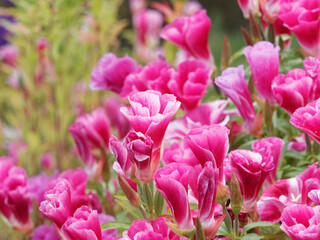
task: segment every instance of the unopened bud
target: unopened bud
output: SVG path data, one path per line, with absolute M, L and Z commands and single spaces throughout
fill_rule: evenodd
M 134 206 L 138 208 L 141 207 L 141 200 L 137 193 L 129 184 L 122 176 L 118 175 L 118 179 L 119 183 L 120 186 L 130 203 Z
M 233 173 L 232 172 L 231 183 L 231 204 L 232 210 L 235 216 L 238 216 L 241 210 L 242 206 L 242 197 L 240 188 L 239 183 L 237 179 Z

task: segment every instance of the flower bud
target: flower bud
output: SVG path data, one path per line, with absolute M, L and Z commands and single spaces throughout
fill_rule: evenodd
M 134 206 L 138 208 L 141 207 L 141 200 L 137 193 L 122 176 L 118 175 L 118 180 L 121 187 L 124 193 L 128 199 L 130 203 Z
M 242 197 L 240 188 L 239 183 L 237 179 L 233 173 L 232 172 L 231 183 L 231 204 L 232 210 L 235 216 L 238 216 L 239 212 L 240 213 L 242 206 Z

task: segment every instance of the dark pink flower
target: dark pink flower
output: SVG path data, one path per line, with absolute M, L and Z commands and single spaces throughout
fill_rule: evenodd
M 178 102 L 174 96 L 170 94 L 166 94 L 162 95 L 160 92 L 154 91 L 148 91 L 144 92 L 139 92 L 128 98 L 132 109 L 132 113 L 126 108 L 121 108 L 120 110 L 128 119 L 132 127 L 136 132 L 140 132 L 152 138 L 154 144 L 153 148 L 156 149 L 160 148 L 162 143 L 165 132 L 170 121 L 180 107 L 180 102 Z
M 306 57 L 303 63 L 304 67 L 304 69 L 307 73 L 309 77 L 311 77 L 313 81 L 312 84 L 311 91 L 309 97 L 311 101 L 318 99 L 320 96 L 320 57 Z
M 247 84 L 245 78 L 243 65 L 241 65 L 236 68 L 228 68 L 222 72 L 221 76 L 215 79 L 215 84 L 220 87 L 225 94 L 232 100 L 238 109 L 240 114 L 244 120 L 246 125 L 247 129 L 251 129 L 254 122 L 255 117 L 255 113 L 252 102 Z
M 66 240 L 85 240 L 89 239 L 96 240 L 102 240 L 102 234 L 100 225 L 99 218 L 97 211 L 91 210 L 86 206 L 81 206 L 83 207 L 78 208 L 72 218 L 71 215 L 63 225 L 61 229 L 63 235 Z
M 53 155 L 50 153 L 44 153 L 41 157 L 41 164 L 43 169 L 47 170 L 51 170 L 53 168 L 55 160 L 54 159 Z
M 241 193 L 244 199 L 243 203 L 244 209 L 248 212 L 254 211 L 256 207 L 256 202 L 258 195 L 263 183 L 267 176 L 275 167 L 273 162 L 271 158 L 263 158 L 259 153 L 251 152 L 253 151 L 239 149 L 230 152 L 229 156 L 232 170 L 239 182 Z
M 184 16 L 176 18 L 172 23 L 164 27 L 160 35 L 160 37 L 169 41 L 177 45 L 197 59 L 206 61 L 210 66 L 214 67 L 214 60 L 208 43 L 209 33 L 211 25 L 211 20 L 207 15 L 205 10 L 200 10 L 193 15 L 188 17 Z
M 283 21 L 285 26 L 293 32 L 296 36 L 301 46 L 310 54 L 315 56 L 320 54 L 319 34 L 320 22 L 319 16 L 320 10 L 320 1 L 313 1 L 303 0 L 301 1 L 288 1 L 288 3 L 281 5 L 281 9 L 279 13 L 279 18 Z
M 280 47 L 278 46 L 274 47 L 272 43 L 265 41 L 259 41 L 253 46 L 247 46 L 243 51 L 244 54 L 250 66 L 252 74 L 256 89 L 261 97 L 264 99 L 268 99 L 269 103 L 273 104 L 275 102 L 273 96 L 271 87 L 273 79 L 278 75 L 279 67 L 279 53 Z
M 318 99 L 308 104 L 304 107 L 298 108 L 292 115 L 290 121 L 291 124 L 307 133 L 310 137 L 319 143 L 320 143 L 320 99 Z
M 170 207 L 175 220 L 177 224 L 180 229 L 193 229 L 193 223 L 190 210 L 188 199 L 188 179 L 189 175 L 190 167 L 185 166 L 176 163 L 172 163 L 160 169 L 156 173 L 154 177 L 157 188 L 165 198 L 167 202 Z
M 31 201 L 31 197 L 27 191 L 27 178 L 25 170 L 22 168 L 14 166 L 11 161 L 3 159 L 0 162 L 0 211 L 4 217 L 14 229 L 18 231 L 26 234 L 31 232 L 33 228 L 33 223 L 30 217 L 29 212 L 29 208 Z
M 266 178 L 264 185 L 263 185 L 265 190 L 266 189 L 274 183 L 275 181 L 276 174 L 280 159 L 284 143 L 285 142 L 281 139 L 276 137 L 268 137 L 268 138 L 256 140 L 252 145 L 252 147 L 253 151 L 261 154 L 262 158 L 270 158 L 272 159 L 266 161 L 272 161 L 275 167 L 274 168 Z
M 282 225 L 281 226 L 282 230 L 293 240 L 314 240 L 320 238 L 320 234 L 319 230 L 320 226 L 320 217 L 319 213 L 320 209 L 317 207 L 312 208 L 308 206 L 299 204 L 294 204 L 285 208 L 281 218 Z
M 229 142 L 228 137 L 229 131 L 226 127 L 216 124 L 208 126 L 204 126 L 200 128 L 196 128 L 191 130 L 185 139 L 186 142 L 197 158 L 200 164 L 203 166 L 209 161 L 213 163 L 213 166 L 219 168 L 219 180 L 222 181 L 223 179 L 223 161 L 227 152 L 229 148 Z
M 110 90 L 119 93 L 121 92 L 124 82 L 127 76 L 131 73 L 135 72 L 137 68 L 137 64 L 134 59 L 127 56 L 121 58 L 117 58 L 116 54 L 110 53 L 106 53 L 108 54 L 103 55 L 99 61 L 97 67 L 93 70 L 90 82 L 90 88 L 93 90 Z
M 286 74 L 288 75 L 281 74 L 274 78 L 272 85 L 272 92 L 275 98 L 281 107 L 285 109 L 291 115 L 297 108 L 305 106 L 308 102 L 312 85 L 312 79 L 306 75 L 308 74 L 304 70 L 300 69 L 293 69 Z
M 315 190 L 311 190 L 308 194 L 308 197 L 315 203 L 318 205 L 320 205 L 320 189 L 313 189 Z
M 118 239 L 116 237 L 118 231 L 116 230 L 118 229 L 109 229 L 102 231 L 102 239 L 105 240 L 114 240 Z M 107 222 L 115 222 L 116 220 L 113 216 L 101 213 L 100 215 L 99 213 L 99 219 L 100 225 Z
M 192 61 L 188 60 L 179 64 L 177 72 L 172 73 L 171 77 L 167 84 L 167 88 L 169 89 L 170 93 L 174 94 L 181 103 L 182 110 L 189 111 L 196 107 L 206 93 L 206 89 L 209 83 L 212 70 L 203 63 L 199 61 L 195 60 Z
M 60 228 L 65 222 L 68 218 L 70 216 L 72 216 L 73 211 L 72 207 L 71 198 L 71 194 L 70 185 L 68 181 L 61 181 L 57 183 L 53 189 L 46 192 L 45 197 L 46 200 L 42 202 L 39 208 L 39 210 L 49 218 Z
M 17 64 L 17 60 L 18 50 L 16 46 L 8 44 L 0 47 L 0 61 L 1 61 L 14 68 L 15 68 Z

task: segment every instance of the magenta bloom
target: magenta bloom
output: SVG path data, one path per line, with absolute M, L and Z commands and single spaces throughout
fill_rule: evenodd
M 187 145 L 185 142 L 175 142 L 168 148 L 164 149 L 163 157 L 163 161 L 165 164 L 169 164 L 174 162 L 184 164 L 190 166 L 194 166 L 199 164 L 198 160 L 195 156 L 192 151 Z
M 201 222 L 204 228 L 204 229 L 209 228 L 214 222 L 214 208 L 215 204 L 216 194 L 218 183 L 219 173 L 218 169 L 214 167 L 212 162 L 206 162 L 204 167 L 198 178 L 198 192 L 199 210 L 198 214 Z
M 70 216 L 72 216 L 73 211 L 72 207 L 71 198 L 71 193 L 70 186 L 69 182 L 65 181 L 61 181 L 57 183 L 53 189 L 46 192 L 45 197 L 46 200 L 42 202 L 39 208 L 39 210 L 49 218 L 60 228 L 65 222 L 68 218 Z
M 293 32 L 296 36 L 301 46 L 309 53 L 315 56 L 320 54 L 320 46 L 319 37 L 320 21 L 319 17 L 320 9 L 320 3 L 317 1 L 294 1 L 293 3 L 289 1 L 287 4 L 283 4 L 279 13 L 279 18 L 283 21 L 285 26 Z
M 190 210 L 188 199 L 188 179 L 190 168 L 181 164 L 172 163 L 160 169 L 156 173 L 154 177 L 157 188 L 165 198 L 167 202 L 170 207 L 175 220 L 177 224 L 180 229 L 190 229 L 194 228 Z
M 63 225 L 61 229 L 63 235 L 66 240 L 85 240 L 89 239 L 96 240 L 102 240 L 102 235 L 101 230 L 98 213 L 94 210 L 90 210 L 87 206 L 83 206 L 78 208 L 72 218 L 71 215 Z
M 286 234 L 294 240 L 314 240 L 320 238 L 320 231 L 319 233 L 320 224 L 319 207 L 312 208 L 308 206 L 299 204 L 295 204 L 285 208 L 281 218 L 282 223 L 281 227 Z
M 305 58 L 304 63 L 303 61 L 304 69 L 307 73 L 309 77 L 311 77 L 313 81 L 311 91 L 309 97 L 311 101 L 318 99 L 320 96 L 320 58 L 319 56 L 317 57 L 309 57 Z
M 9 44 L 5 45 L 0 47 L 0 61 L 1 61 L 9 65 L 14 68 L 16 67 L 17 63 L 18 50 L 16 46 Z
M 162 92 L 168 92 L 167 88 L 165 83 L 170 79 L 172 68 L 169 63 L 164 60 L 159 60 L 157 61 L 153 61 L 149 63 L 143 67 L 139 67 L 137 71 L 131 74 L 127 77 L 120 95 L 122 98 L 126 98 L 136 93 L 145 91 L 150 90 L 156 90 Z M 162 83 L 162 85 L 158 84 L 155 85 L 156 81 Z
M 2 158 L 2 161 L 0 161 L 0 211 L 4 217 L 14 229 L 22 233 L 29 233 L 33 228 L 33 223 L 30 217 L 29 212 L 29 208 L 31 201 L 31 197 L 27 191 L 27 178 L 26 173 L 24 169 L 19 167 L 13 166 L 11 162 Z
M 40 225 L 35 229 L 31 238 L 31 240 L 60 240 L 60 238 L 57 233 L 55 228 L 53 225 L 51 226 L 45 224 L 41 224 L 43 225 Z
M 155 220 L 151 220 L 150 222 L 144 219 L 139 219 L 134 221 L 127 232 L 126 230 L 123 234 L 123 240 L 148 240 L 152 239 L 157 240 L 187 240 L 187 238 L 177 236 L 176 234 L 172 232 L 165 222 L 165 218 L 160 217 Z
M 249 18 L 251 12 L 252 16 L 253 15 L 257 14 L 259 11 L 259 1 L 257 0 L 237 0 L 238 4 L 242 11 L 245 18 Z
M 308 194 L 308 197 L 315 203 L 318 205 L 320 205 L 320 189 L 313 189 L 315 190 L 311 190 Z
M 261 41 L 252 46 L 247 46 L 243 51 L 244 54 L 250 66 L 255 86 L 258 92 L 263 99 L 267 99 L 272 104 L 275 102 L 272 94 L 271 85 L 274 78 L 278 75 L 279 67 L 279 53 L 280 47 L 278 46 L 274 47 L 272 43 L 265 41 Z
M 254 211 L 256 207 L 256 200 L 263 183 L 267 176 L 275 167 L 271 158 L 264 158 L 258 153 L 253 152 L 248 150 L 242 150 L 241 149 L 230 152 L 229 156 L 231 164 L 231 168 L 233 172 L 237 178 L 239 182 L 241 193 L 244 199 L 243 206 L 247 212 Z
M 102 239 L 105 240 L 114 240 L 118 239 L 116 237 L 117 233 L 117 229 L 108 229 L 103 231 L 102 232 Z M 100 215 L 99 213 L 99 219 L 100 225 L 107 222 L 115 222 L 116 220 L 113 216 L 101 213 Z
M 136 167 L 136 177 L 142 181 L 146 183 L 150 182 L 153 178 L 154 175 L 160 164 L 160 149 L 153 150 L 153 142 L 150 137 L 138 132 L 139 133 L 132 131 L 128 133 L 125 139 L 124 144 L 128 151 L 128 155 L 130 160 Z
M 186 142 L 197 158 L 200 164 L 203 166 L 209 161 L 213 163 L 213 166 L 219 168 L 219 180 L 222 181 L 223 179 L 223 163 L 225 156 L 228 151 L 229 145 L 229 138 L 228 140 L 229 131 L 226 127 L 218 125 L 219 124 L 214 124 L 209 126 L 204 126 L 200 128 L 196 128 L 191 130 L 185 139 Z
M 225 94 L 232 100 L 238 109 L 246 125 L 247 129 L 251 129 L 255 118 L 255 114 L 250 95 L 248 87 L 245 80 L 244 71 L 243 65 L 241 65 L 236 68 L 228 68 L 222 72 L 221 76 L 215 79 L 215 84 L 220 87 Z
M 210 77 L 213 71 L 203 63 L 195 60 L 191 61 L 187 60 L 179 64 L 177 71 L 171 75 L 171 79 L 167 84 L 167 86 L 170 91 L 170 93 L 174 94 L 181 103 L 182 110 L 189 111 L 196 107 L 206 92 L 206 88 L 210 80 Z
M 272 90 L 274 97 L 282 108 L 284 108 L 291 115 L 296 109 L 300 107 L 304 107 L 308 102 L 312 85 L 312 79 L 306 75 L 308 74 L 304 70 L 300 69 L 293 69 L 286 74 L 288 75 L 281 74 L 274 78 L 272 85 Z
M 296 110 L 292 115 L 290 121 L 291 124 L 307 133 L 310 137 L 319 143 L 320 143 L 320 99 L 318 99 L 308 104 L 304 107 L 302 107 Z
M 264 184 L 264 189 L 266 189 L 270 186 L 275 182 L 276 173 L 279 163 L 284 143 L 285 142 L 281 139 L 276 137 L 268 137 L 270 138 L 260 139 L 255 141 L 252 145 L 252 147 L 253 151 L 261 154 L 262 158 L 272 158 L 269 160 L 265 160 L 268 161 L 274 162 L 273 163 L 275 167 L 274 168 L 267 177 Z
M 174 96 L 170 94 L 166 94 L 162 95 L 160 92 L 154 91 L 148 91 L 144 92 L 139 92 L 128 98 L 132 109 L 132 113 L 129 112 L 127 108 L 121 108 L 120 110 L 128 119 L 132 127 L 136 132 L 140 132 L 152 138 L 154 144 L 153 148 L 156 149 L 160 148 L 162 143 L 165 132 L 170 121 L 180 107 L 180 102 L 178 102 Z
M 110 53 L 106 53 L 108 54 L 103 55 L 99 61 L 97 67 L 93 71 L 91 76 L 90 85 L 91 90 L 110 90 L 116 93 L 120 93 L 122 89 L 125 80 L 127 76 L 131 73 L 135 72 L 137 68 L 137 64 L 134 59 L 127 56 L 121 58 L 117 58 L 116 54 Z
M 189 17 L 184 16 L 176 18 L 172 23 L 164 27 L 160 35 L 160 37 L 169 41 L 175 44 L 180 47 L 191 55 L 197 59 L 206 61 L 209 65 L 214 67 L 214 60 L 208 43 L 209 33 L 211 25 L 211 20 L 207 15 L 205 10 L 200 10 L 193 15 Z

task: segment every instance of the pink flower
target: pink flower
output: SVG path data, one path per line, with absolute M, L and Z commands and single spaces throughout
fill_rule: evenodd
M 274 97 L 282 108 L 284 108 L 291 115 L 297 108 L 305 106 L 308 102 L 309 97 L 312 84 L 312 79 L 306 75 L 308 74 L 304 70 L 300 69 L 293 69 L 286 74 L 288 75 L 281 74 L 274 78 L 272 85 L 272 90 Z
M 118 231 L 116 230 L 118 229 L 110 229 L 102 231 L 102 239 L 105 240 L 114 240 L 118 239 L 116 237 Z M 101 213 L 103 214 L 99 214 L 99 221 L 100 225 L 107 222 L 115 222 L 116 220 L 113 216 L 105 214 Z
M 61 181 L 57 183 L 53 189 L 46 192 L 45 197 L 46 200 L 42 202 L 39 208 L 39 210 L 49 218 L 60 228 L 65 222 L 68 218 L 68 217 L 72 215 L 73 212 L 71 200 L 71 193 L 70 186 L 69 182 L 65 181 Z
M 195 156 L 192 151 L 187 145 L 185 142 L 177 142 L 172 144 L 170 148 L 168 148 L 164 149 L 163 158 L 162 158 L 164 162 L 166 165 L 174 162 L 184 164 L 190 166 L 194 166 L 199 164 L 198 160 Z
M 204 63 L 195 60 L 191 61 L 187 60 L 179 64 L 178 71 L 172 74 L 170 79 L 167 84 L 167 88 L 169 89 L 170 93 L 174 94 L 181 103 L 182 110 L 189 111 L 196 107 L 206 92 L 206 87 L 208 86 L 212 72 Z
M 197 59 L 206 61 L 208 64 L 214 68 L 214 60 L 208 43 L 209 33 L 211 25 L 210 19 L 207 15 L 205 10 L 200 10 L 193 15 L 189 17 L 184 16 L 176 18 L 172 23 L 164 27 L 160 35 L 160 37 L 173 43 L 180 47 L 186 51 Z
M 160 169 L 156 173 L 154 177 L 157 188 L 165 198 L 167 202 L 170 207 L 175 220 L 177 224 L 180 229 L 193 229 L 193 223 L 190 211 L 188 200 L 188 179 L 190 167 L 184 166 L 180 164 L 172 163 Z
M 122 240 L 147 240 L 151 239 L 156 240 L 187 240 L 186 238 L 177 236 L 176 234 L 172 232 L 165 222 L 165 218 L 160 217 L 155 220 L 150 220 L 150 222 L 146 221 L 148 220 L 142 219 L 134 220 L 128 231 L 124 231 Z
M 16 46 L 8 44 L 0 47 L 0 61 L 1 61 L 14 68 L 15 68 L 17 64 L 17 60 L 18 50 Z
M 145 92 L 139 92 L 128 98 L 132 109 L 132 113 L 126 108 L 121 108 L 120 110 L 128 119 L 132 127 L 136 132 L 140 132 L 150 137 L 153 141 L 154 145 L 153 147 L 155 150 L 161 147 L 161 146 L 165 132 L 170 121 L 180 107 L 180 102 L 176 101 L 176 99 L 173 95 L 169 94 L 164 94 L 163 96 L 160 92 L 154 91 L 147 91 Z
M 263 158 L 259 153 L 251 152 L 253 151 L 238 149 L 240 150 L 235 150 L 229 153 L 229 157 L 231 162 L 231 167 L 233 172 L 237 178 L 239 182 L 241 193 L 244 199 L 243 204 L 244 207 L 247 212 L 254 211 L 256 207 L 256 200 L 263 183 L 267 176 L 275 167 L 273 162 L 271 158 Z
M 49 153 L 44 153 L 41 157 L 41 164 L 43 169 L 48 170 L 52 169 L 54 165 L 55 160 L 54 159 L 53 155 Z
M 307 148 L 305 136 L 305 134 L 301 133 L 295 138 L 291 139 L 290 140 L 290 141 L 288 145 L 288 150 L 291 150 L 300 152 L 306 150 Z
M 25 170 L 22 168 L 14 166 L 10 161 L 2 158 L 2 161 L 0 161 L 0 211 L 4 217 L 14 229 L 22 233 L 26 234 L 31 232 L 33 228 L 33 223 L 30 217 L 29 212 L 29 207 L 31 202 L 31 198 L 27 191 L 27 178 Z
M 311 77 L 313 81 L 310 94 L 309 97 L 311 101 L 318 99 L 320 96 L 320 57 L 306 57 L 303 63 L 304 67 L 304 69 L 307 73 L 309 77 Z
M 320 5 L 318 1 L 293 1 L 293 3 L 289 1 L 289 3 L 283 4 L 279 13 L 279 18 L 283 21 L 285 26 L 293 32 L 296 36 L 301 46 L 309 53 L 316 56 L 320 54 L 319 33 L 320 23 L 320 19 L 318 18 L 320 11 Z
M 259 0 L 237 0 L 238 4 L 242 11 L 245 18 L 249 18 L 250 12 L 253 15 L 255 15 L 259 13 Z
M 320 99 L 318 99 L 308 104 L 304 107 L 298 108 L 292 115 L 290 121 L 291 124 L 307 133 L 310 137 L 319 143 L 320 143 Z
M 285 142 L 281 139 L 276 137 L 268 137 L 268 138 L 257 140 L 252 144 L 252 147 L 253 151 L 261 154 L 262 158 L 271 158 L 270 160 L 266 160 L 273 162 L 274 166 L 275 166 L 273 170 L 271 170 L 270 174 L 267 175 L 264 185 L 264 189 L 266 189 L 270 186 L 275 182 L 276 173 L 279 163 L 284 143 Z
M 251 129 L 255 118 L 255 114 L 250 95 L 248 87 L 245 80 L 244 71 L 243 65 L 241 65 L 236 68 L 228 68 L 222 72 L 221 76 L 215 79 L 215 84 L 220 87 L 225 94 L 232 100 L 238 109 L 246 125 L 247 129 Z
M 153 151 L 153 142 L 150 137 L 138 132 L 130 131 L 125 139 L 124 144 L 128 151 L 128 155 L 131 162 L 135 164 L 136 168 L 136 177 L 140 180 L 146 183 L 150 182 L 153 178 L 154 174 L 158 168 L 160 164 L 160 149 Z
M 222 181 L 223 179 L 223 161 L 227 152 L 228 152 L 229 144 L 228 137 L 229 131 L 226 127 L 215 124 L 208 126 L 204 126 L 200 128 L 196 128 L 191 130 L 185 139 L 186 142 L 197 158 L 200 164 L 203 166 L 209 161 L 212 162 L 215 167 L 219 168 L 219 180 Z
M 165 84 L 154 86 L 155 82 L 165 83 L 169 80 L 162 80 L 165 79 L 170 79 L 171 75 L 172 68 L 169 63 L 164 60 L 160 60 L 156 61 L 152 61 L 143 67 L 139 67 L 137 71 L 131 74 L 127 77 L 120 95 L 123 99 L 124 98 L 128 97 L 136 93 L 145 91 L 153 89 L 154 90 L 158 90 L 161 88 L 160 92 L 168 92 Z
M 214 168 L 212 162 L 206 162 L 204 167 L 198 178 L 198 192 L 199 210 L 199 214 L 198 212 L 199 217 L 204 229 L 210 228 L 211 225 L 215 222 L 214 219 L 215 202 L 218 183 L 219 173 L 218 169 Z
M 110 53 L 106 53 L 108 54 L 103 55 L 99 61 L 97 67 L 93 71 L 91 76 L 90 85 L 91 90 L 110 90 L 116 93 L 120 93 L 122 89 L 125 80 L 127 76 L 131 73 L 135 72 L 137 68 L 137 64 L 134 59 L 127 56 L 121 58 L 117 58 L 116 54 Z
M 31 238 L 31 240 L 60 240 L 60 238 L 57 233 L 55 228 L 52 224 L 52 226 L 45 225 L 47 224 L 43 224 L 41 225 L 40 225 L 35 229 Z
M 261 41 L 252 46 L 247 46 L 243 51 L 244 54 L 250 66 L 252 74 L 253 79 L 257 90 L 261 97 L 265 99 L 268 99 L 269 103 L 273 104 L 274 100 L 271 88 L 272 80 L 278 75 L 279 67 L 279 53 L 280 47 L 278 46 L 274 47 L 272 43 L 265 41 Z
M 194 14 L 198 11 L 202 9 L 202 7 L 200 3 L 196 1 L 189 1 L 185 3 L 184 8 L 183 6 L 182 14 L 186 16 L 190 16 Z
M 308 194 L 308 197 L 315 203 L 318 205 L 320 205 L 320 189 L 313 189 L 315 190 L 311 190 Z
M 281 218 L 282 225 L 281 226 L 282 230 L 290 237 L 294 240 L 314 240 L 320 238 L 320 231 L 319 233 L 320 224 L 319 207 L 312 208 L 308 206 L 299 204 L 295 204 L 285 208 Z
M 85 240 L 89 239 L 96 240 L 102 240 L 102 236 L 100 224 L 98 214 L 96 210 L 90 210 L 87 206 L 83 206 L 78 208 L 72 218 L 71 215 L 63 225 L 61 229 L 63 235 L 66 240 Z

